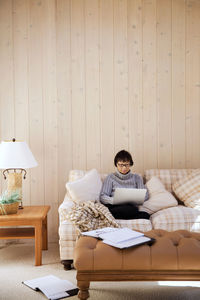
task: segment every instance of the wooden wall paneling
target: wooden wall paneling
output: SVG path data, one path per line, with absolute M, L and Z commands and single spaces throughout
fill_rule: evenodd
M 4 0 L 0 2 L 0 63 L 0 76 L 1 80 L 0 91 L 0 102 L 1 106 L 0 113 L 0 140 L 11 140 L 15 136 L 15 132 L 14 95 L 13 67 L 13 34 L 12 5 L 12 0 Z M 2 169 L 0 173 L 1 183 L 1 190 L 6 190 L 7 182 L 3 178 Z
M 72 91 L 72 151 L 73 155 L 72 160 L 74 169 L 86 169 L 86 109 L 85 102 L 86 104 L 85 93 L 85 41 L 84 43 L 85 32 L 84 5 L 85 1 L 81 0 L 72 0 L 71 3 L 71 58 L 72 62 L 71 69 Z
M 56 34 L 57 40 L 57 51 L 56 49 L 57 57 L 57 101 L 58 105 L 57 110 L 58 134 L 58 195 L 59 203 L 62 203 L 66 190 L 65 185 L 68 180 L 69 171 L 72 169 L 72 133 L 71 118 L 72 120 L 71 111 L 71 44 L 71 26 L 70 22 L 71 16 L 71 0 L 57 0 L 57 30 Z
M 31 169 L 31 205 L 42 205 L 45 203 L 44 184 L 44 119 L 43 121 L 44 114 L 43 91 L 43 62 L 42 58 L 43 36 L 43 7 L 43 2 L 38 2 L 31 0 L 29 3 L 29 16 L 30 16 L 28 29 L 29 53 L 29 68 L 29 114 L 30 118 L 29 120 L 30 132 L 30 136 L 29 140 L 30 144 L 30 148 L 34 155 L 39 165 L 35 168 Z
M 13 3 L 13 56 L 14 58 L 13 63 L 14 90 L 14 94 L 15 122 L 15 139 L 22 141 L 26 141 L 29 145 L 29 105 L 28 82 L 28 23 L 29 13 L 28 15 L 29 7 L 28 2 L 23 0 L 14 0 Z M 22 182 L 23 186 L 23 205 L 30 205 L 30 172 L 31 171 L 27 170 L 26 180 Z
M 145 169 L 153 167 L 165 168 L 200 167 L 200 137 L 199 133 L 200 123 L 200 30 L 200 0 L 93 0 L 28 0 L 0 0 L 0 7 L 0 139 L 26 139 L 38 163 L 38 167 L 28 170 L 29 179 L 23 182 L 24 203 L 33 205 L 48 204 L 52 206 L 49 215 L 49 236 L 57 238 L 58 217 L 57 210 L 65 195 L 65 184 L 70 169 L 88 169 L 95 167 L 104 172 L 113 172 L 113 160 L 115 153 L 123 148 L 127 149 L 132 153 L 135 163 L 134 171 L 142 173 Z M 2 175 L 0 185 L 1 189 L 7 187 Z
M 86 114 L 86 153 L 87 151 L 86 165 L 87 169 L 97 168 L 99 171 L 100 167 L 100 108 L 99 85 L 99 9 L 98 0 L 86 0 L 85 3 L 85 80 Z
M 186 72 L 187 70 L 186 77 L 186 166 L 195 168 L 200 167 L 200 136 L 199 132 L 200 124 L 200 29 L 200 1 L 193 0 L 186 2 Z
M 158 111 L 158 168 L 171 168 L 172 151 L 171 142 L 172 142 L 171 131 L 171 115 L 172 111 L 171 94 L 171 42 L 171 0 L 165 0 L 157 1 L 157 89 Z
M 56 26 L 55 21 L 56 19 L 55 0 L 44 0 L 42 8 L 43 8 L 43 31 L 42 35 L 43 49 L 42 59 L 43 65 L 43 80 L 42 78 L 43 86 L 43 99 L 44 113 L 43 117 L 44 121 L 44 190 L 45 196 L 44 203 L 46 204 L 51 203 L 51 209 L 49 213 L 48 221 L 50 240 L 57 240 L 58 232 L 58 214 L 57 212 L 59 203 L 58 198 L 58 177 L 57 152 L 58 148 L 57 131 L 57 104 L 56 81 Z
M 143 3 L 143 50 L 142 48 L 143 56 L 143 119 L 144 141 L 144 169 L 157 168 L 158 163 L 157 160 L 157 112 L 156 89 L 156 26 L 156 0 L 149 1 L 145 0 Z
M 11 140 L 15 135 L 15 117 L 14 110 L 15 112 L 14 105 L 14 89 L 13 66 L 13 59 L 14 61 L 13 52 L 13 18 L 12 20 L 13 11 L 12 0 L 4 0 L 0 2 L 0 32 L 1 40 L 0 38 L 1 62 L 1 122 L 1 140 Z
M 144 165 L 143 164 L 143 119 L 142 86 L 142 0 L 129 0 L 128 3 L 128 65 L 128 72 L 129 100 L 129 149 L 133 157 L 134 163 L 134 168 L 136 172 L 143 172 Z
M 114 52 L 113 43 L 113 0 L 101 0 L 100 3 L 100 94 L 101 116 L 101 171 L 108 173 L 113 171 L 114 166 L 113 161 L 115 153 L 114 152 L 114 146 L 115 120 L 114 116 L 115 110 L 113 83 L 114 72 L 113 67 L 113 50 Z
M 173 168 L 184 168 L 186 159 L 185 154 L 185 147 L 186 143 L 185 134 L 185 78 L 185 1 L 181 0 L 172 1 L 172 164 Z
M 119 150 L 126 149 L 126 151 L 129 147 L 128 138 L 129 140 L 129 123 L 128 118 L 129 114 L 128 91 L 128 76 L 127 43 L 127 1 L 117 0 L 113 2 L 114 14 L 114 69 L 114 86 L 115 94 L 114 93 L 115 100 L 115 152 L 118 152 Z

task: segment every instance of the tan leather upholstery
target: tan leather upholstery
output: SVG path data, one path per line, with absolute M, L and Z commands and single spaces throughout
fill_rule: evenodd
M 142 245 L 122 250 L 109 246 L 94 238 L 88 237 L 80 237 L 76 244 L 74 256 L 74 264 L 76 269 L 80 271 L 113 270 L 146 270 L 150 271 L 157 270 L 200 270 L 200 234 L 183 230 L 179 230 L 174 232 L 169 232 L 162 230 L 153 230 L 146 233 L 145 234 L 156 239 L 156 242 L 152 245 Z

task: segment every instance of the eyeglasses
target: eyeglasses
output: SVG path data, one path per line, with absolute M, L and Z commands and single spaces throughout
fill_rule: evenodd
M 124 168 L 129 168 L 130 166 L 130 164 L 126 163 L 128 164 L 122 164 L 118 163 L 117 166 L 121 168 L 126 167 Z

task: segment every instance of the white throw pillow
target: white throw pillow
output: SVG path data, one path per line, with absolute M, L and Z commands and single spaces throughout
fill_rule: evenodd
M 99 200 L 99 195 L 101 190 L 102 184 L 102 182 L 99 174 L 96 169 L 91 169 L 93 170 L 88 171 L 83 177 L 75 181 L 66 183 L 66 187 L 70 195 L 73 200 L 79 202 L 90 201 L 94 201 Z
M 162 182 L 155 176 L 153 176 L 146 184 L 147 187 L 149 192 L 149 200 L 145 201 L 144 203 L 140 208 L 141 211 L 145 211 L 150 214 L 152 214 L 162 209 L 178 205 L 178 203 L 176 199 L 170 192 L 166 190 Z

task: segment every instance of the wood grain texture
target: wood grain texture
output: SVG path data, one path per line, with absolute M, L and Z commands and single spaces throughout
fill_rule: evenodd
M 34 155 L 38 163 L 38 167 L 31 170 L 31 190 L 30 201 L 31 205 L 35 205 L 44 204 L 45 198 L 45 174 L 44 167 L 45 163 L 44 148 L 44 122 L 45 118 L 44 111 L 44 97 L 43 93 L 45 88 L 43 80 L 43 37 L 44 33 L 43 12 L 43 8 L 44 2 L 38 2 L 31 0 L 29 3 L 29 13 L 28 36 L 28 55 L 29 59 L 28 63 L 29 75 L 28 74 L 29 80 L 29 128 L 29 144 L 30 148 Z
M 98 0 L 86 0 L 85 3 L 85 62 L 85 95 L 86 103 L 85 101 L 86 115 L 86 151 L 87 155 L 86 160 L 86 168 L 90 169 L 96 166 L 96 168 L 100 169 L 100 114 L 99 79 L 99 11 Z
M 171 12 L 171 0 L 162 0 L 157 2 L 157 91 L 158 123 L 158 168 L 168 168 L 172 167 L 172 108 L 171 85 L 171 71 L 172 43 Z
M 86 150 L 86 94 L 85 81 L 86 81 L 85 56 L 85 1 L 80 0 L 71 1 L 71 59 L 72 63 L 71 68 L 71 81 L 72 103 L 72 111 L 71 109 L 72 117 L 72 156 L 73 168 L 79 168 L 86 169 L 86 159 L 87 155 Z
M 1 140 L 3 139 L 8 140 L 12 139 L 15 135 L 15 123 L 14 88 L 14 78 L 13 70 L 14 66 L 13 55 L 13 23 L 12 12 L 13 8 L 11 0 L 8 1 L 4 0 L 0 2 L 0 63 L 0 78 L 1 82 L 0 89 L 0 103 L 1 107 L 0 112 L 0 127 L 1 131 L 0 136 Z M 2 190 L 6 188 L 6 181 L 1 178 L 1 182 L 0 180 Z
M 114 63 L 113 61 L 114 57 L 113 48 L 114 50 L 113 33 L 114 28 L 113 21 L 113 0 L 104 0 L 100 2 L 100 42 L 100 97 L 101 119 L 101 170 L 104 172 L 110 172 L 113 167 L 113 163 L 115 139 L 115 110 L 114 87 L 114 81 L 113 77 L 114 69 Z M 102 153 L 106 153 L 106 155 L 102 155 Z
M 57 214 L 55 213 L 59 206 L 58 189 L 58 137 L 57 100 L 56 77 L 56 26 L 55 22 L 56 18 L 55 0 L 45 0 L 43 3 L 43 14 L 44 18 L 43 23 L 43 31 L 45 38 L 42 45 L 43 79 L 42 77 L 43 87 L 43 102 L 44 112 L 43 116 L 44 132 L 43 140 L 44 142 L 44 198 L 44 204 L 48 203 L 49 199 L 53 199 L 52 206 L 53 209 L 49 211 L 49 217 L 51 221 L 49 224 L 49 230 L 55 238 L 58 234 L 57 228 L 58 226 L 58 221 Z
M 127 1 L 117 0 L 113 2 L 113 13 L 114 21 L 113 19 L 114 29 L 113 35 L 114 51 L 114 88 L 115 110 L 115 153 L 122 149 L 128 149 L 128 137 L 129 129 L 128 114 L 129 110 L 128 101 L 128 73 L 127 40 Z
M 185 77 L 186 73 L 185 54 L 185 6 L 183 5 L 184 1 L 182 0 L 178 0 L 176 1 L 172 1 L 172 75 L 171 73 L 172 81 L 172 163 L 173 167 L 178 168 L 184 168 L 186 165 L 186 130 L 185 132 L 186 121 L 185 116 L 186 112 Z
M 198 154 L 200 150 L 200 137 L 199 133 L 200 123 L 200 115 L 199 117 L 200 106 L 200 55 L 199 51 L 200 47 L 200 16 L 200 1 L 196 0 L 194 1 L 186 1 L 186 167 L 192 166 L 193 167 L 200 164 L 200 158 Z
M 24 140 L 29 143 L 29 91 L 28 86 L 29 88 L 28 50 L 28 33 L 29 11 L 29 6 L 27 1 L 22 0 L 18 0 L 13 2 L 13 69 L 14 91 L 14 96 L 15 132 L 15 136 L 16 140 Z M 23 205 L 30 205 L 31 198 L 30 187 L 30 173 L 28 170 L 25 182 L 23 180 Z M 23 121 L 21 120 L 23 115 Z
M 157 82 L 156 73 L 157 69 L 156 56 L 157 55 L 156 48 L 156 0 L 151 1 L 145 0 L 143 3 L 143 38 L 142 49 L 143 57 L 142 80 L 143 110 L 144 146 L 143 144 L 144 152 L 144 161 L 143 163 L 146 169 L 158 166 L 158 146 L 157 148 L 158 140 L 158 133 L 157 126 L 158 122 L 157 107 L 157 88 L 156 86 Z
M 58 159 L 57 157 L 59 179 L 57 183 L 58 185 L 58 200 L 60 204 L 64 196 L 65 191 L 65 184 L 67 180 L 70 169 L 72 169 L 72 111 L 71 83 L 71 14 L 71 0 L 58 0 L 56 4 L 56 21 L 57 19 L 56 28 L 56 69 L 57 105 L 57 140 L 57 149 Z
M 200 67 L 200 17 L 200 2 L 196 0 L 51 0 L 0 0 L 0 7 L 0 133 L 1 140 L 15 138 L 27 141 L 38 163 L 38 167 L 28 170 L 28 177 L 23 183 L 24 205 L 51 204 L 48 223 L 50 240 L 57 240 L 58 214 L 58 206 L 63 200 L 66 190 L 65 185 L 70 169 L 87 169 L 96 168 L 105 174 L 114 170 L 113 159 L 117 150 L 126 149 L 132 153 L 135 163 L 133 171 L 142 173 L 149 168 L 200 168 Z M 2 190 L 7 186 L 1 175 L 0 186 Z
M 133 154 L 134 166 L 135 171 L 142 172 L 144 168 L 144 152 L 143 146 L 144 142 L 143 137 L 143 108 L 142 85 L 142 61 L 143 57 L 142 48 L 143 39 L 142 30 L 142 0 L 137 0 L 131 1 L 128 1 L 128 63 L 129 61 L 128 70 L 128 88 L 128 99 L 129 99 L 128 103 L 129 107 L 128 106 L 129 137 L 129 151 Z

